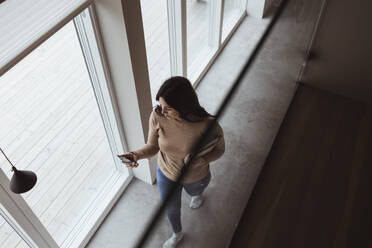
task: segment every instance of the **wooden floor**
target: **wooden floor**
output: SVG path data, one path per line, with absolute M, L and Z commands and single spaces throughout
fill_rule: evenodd
M 315 248 L 372 247 L 372 182 L 372 115 L 371 108 L 367 108 L 360 103 L 306 86 L 300 86 L 293 101 L 274 144 L 236 231 L 230 247 L 272 248 L 276 247 L 297 248 L 304 247 Z
M 115 167 L 88 75 L 73 24 L 69 23 L 62 29 L 0 79 L 0 145 L 15 165 L 20 169 L 32 170 L 38 175 L 38 182 L 32 190 L 22 195 L 31 208 L 60 246 L 82 217 L 104 185 L 114 172 Z M 0 247 L 8 248 L 17 247 L 28 247 L 20 243 L 17 234 L 0 218 Z M 0 165 L 9 178 L 12 176 L 9 165 L 4 158 L 0 155 Z

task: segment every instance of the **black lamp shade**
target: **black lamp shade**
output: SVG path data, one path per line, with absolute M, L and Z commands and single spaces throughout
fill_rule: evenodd
M 37 177 L 35 173 L 31 171 L 19 170 L 13 167 L 14 174 L 10 182 L 10 187 L 11 191 L 17 194 L 25 193 L 26 192 L 33 188 L 37 181 Z

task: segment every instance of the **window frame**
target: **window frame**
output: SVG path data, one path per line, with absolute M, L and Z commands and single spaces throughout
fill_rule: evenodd
M 123 129 L 119 117 L 116 100 L 114 95 L 108 66 L 104 58 L 105 56 L 103 47 L 97 22 L 97 18 L 94 9 L 94 5 L 91 5 L 77 16 L 73 19 L 83 54 L 94 92 L 106 133 L 116 166 L 116 170 L 120 172 L 127 172 L 133 177 L 133 169 L 125 168 L 118 158 L 113 154 L 121 154 L 128 150 L 126 142 L 124 138 Z

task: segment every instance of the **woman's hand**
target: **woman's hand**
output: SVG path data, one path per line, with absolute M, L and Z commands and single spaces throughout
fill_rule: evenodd
M 194 156 L 193 162 L 192 160 L 192 165 L 198 164 L 204 162 L 203 158 L 200 157 L 196 158 Z M 191 158 L 191 154 L 187 154 L 183 161 L 185 163 L 183 164 L 188 164 Z
M 187 154 L 183 161 L 185 163 L 183 164 L 188 164 L 190 160 L 191 156 L 191 154 Z
M 123 162 L 126 166 L 127 167 L 134 168 L 138 167 L 138 163 L 137 162 L 138 158 L 137 154 L 136 154 L 133 152 L 128 152 L 130 153 L 125 153 L 118 156 L 120 157 L 124 157 L 134 162 L 128 163 Z

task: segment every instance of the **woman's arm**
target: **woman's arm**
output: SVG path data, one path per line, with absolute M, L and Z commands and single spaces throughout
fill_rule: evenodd
M 150 116 L 149 121 L 149 133 L 147 143 L 141 148 L 135 151 L 134 152 L 137 157 L 138 161 L 140 159 L 149 158 L 153 156 L 159 151 L 158 138 L 158 124 L 155 115 L 157 114 L 153 111 Z
M 222 136 L 219 142 L 214 149 L 210 152 L 201 157 L 204 161 L 208 163 L 214 161 L 218 159 L 224 154 L 225 148 L 224 138 Z
M 215 131 L 213 136 L 215 137 L 219 137 L 219 139 L 213 150 L 206 154 L 198 158 L 199 159 L 200 159 L 204 162 L 208 163 L 216 160 L 222 156 L 225 150 L 225 146 L 224 137 L 223 131 L 220 125 L 216 121 L 216 126 Z

